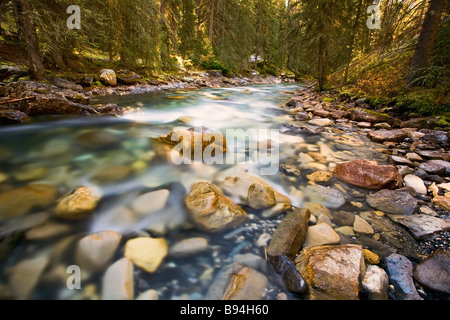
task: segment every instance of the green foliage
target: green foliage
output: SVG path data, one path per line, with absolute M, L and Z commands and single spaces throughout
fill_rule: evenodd
M 229 71 L 230 73 L 230 69 L 227 67 L 221 62 L 212 58 L 209 59 L 201 62 L 201 66 L 206 70 L 220 70 L 225 76 Z

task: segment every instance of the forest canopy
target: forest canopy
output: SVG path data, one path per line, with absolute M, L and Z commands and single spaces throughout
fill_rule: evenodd
M 138 0 L 0 0 L 0 33 L 2 44 L 18 41 L 27 44 L 28 63 L 33 78 L 41 80 L 45 77 L 45 70 L 88 72 L 102 64 L 143 71 L 151 75 L 161 72 L 179 72 L 181 62 L 184 68 L 222 70 L 224 74 L 241 74 L 254 70 L 270 75 L 289 73 L 299 79 L 316 80 L 320 89 L 351 86 L 371 95 L 390 95 L 396 90 L 408 90 L 413 87 L 433 88 L 439 105 L 448 105 L 449 69 L 450 47 L 449 0 L 430 0 L 426 1 L 400 0 L 379 1 L 363 0 Z M 77 5 L 80 9 L 80 28 L 69 29 L 66 24 L 70 16 L 66 9 Z

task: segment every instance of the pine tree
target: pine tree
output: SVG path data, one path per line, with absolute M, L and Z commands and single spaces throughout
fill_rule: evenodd
M 184 58 L 188 57 L 194 53 L 196 49 L 197 39 L 196 40 L 197 35 L 196 31 L 197 27 L 197 19 L 194 12 L 195 8 L 194 0 L 183 0 L 181 26 L 179 34 L 180 42 L 180 52 Z
M 422 69 L 426 67 L 431 57 L 433 51 L 440 20 L 441 13 L 444 6 L 444 0 L 430 0 L 423 24 L 421 30 L 418 42 L 412 62 L 410 71 L 407 80 L 408 84 L 412 84 L 414 80 L 420 76 Z
M 38 39 L 35 26 L 32 19 L 33 8 L 27 0 L 16 0 L 17 7 L 19 11 L 19 22 L 21 27 L 22 35 L 25 41 L 27 49 L 29 61 L 30 73 L 32 79 L 40 81 L 45 79 L 45 73 L 42 61 Z

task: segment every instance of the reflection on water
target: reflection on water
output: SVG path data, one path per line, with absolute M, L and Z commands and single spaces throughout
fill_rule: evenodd
M 295 166 L 303 171 L 302 175 L 289 175 L 282 171 L 262 178 L 280 193 L 290 198 L 293 205 L 301 207 L 305 201 L 314 201 L 308 193 L 304 175 L 318 170 L 331 171 L 337 163 L 362 158 L 382 161 L 372 144 L 361 133 L 348 130 L 326 130 L 320 135 L 293 134 L 286 125 L 300 125 L 278 109 L 290 96 L 284 92 L 298 89 L 296 85 L 270 85 L 142 95 L 105 97 L 100 103 L 116 103 L 129 111 L 119 118 L 68 118 L 0 129 L 0 295 L 25 298 L 46 299 L 73 299 L 100 298 L 104 273 L 109 264 L 123 258 L 126 240 L 143 236 L 164 238 L 170 248 L 184 239 L 202 239 L 200 243 L 190 242 L 198 250 L 189 255 L 181 254 L 173 249 L 154 273 L 149 273 L 140 268 L 134 268 L 134 286 L 135 296 L 150 289 L 155 290 L 160 299 L 203 299 L 217 271 L 234 261 L 246 262 L 262 273 L 266 273 L 263 238 L 271 235 L 283 217 L 265 218 L 258 211 L 243 205 L 250 217 L 243 226 L 225 233 L 209 234 L 194 228 L 186 216 L 184 200 L 192 184 L 201 181 L 212 182 L 221 186 L 227 177 L 235 177 L 247 173 L 259 175 L 257 164 L 239 162 L 223 165 L 192 164 L 176 166 L 159 158 L 150 139 L 167 134 L 175 128 L 187 128 L 200 125 L 225 133 L 225 129 L 279 129 L 280 163 Z M 115 231 L 121 234 L 120 243 L 106 266 L 83 273 L 81 291 L 66 288 L 68 266 L 79 263 L 77 244 L 82 237 L 102 231 Z M 82 219 L 65 219 L 55 215 L 55 207 L 59 200 L 81 186 L 87 187 L 100 197 L 100 202 L 95 204 L 95 210 Z M 248 146 L 258 141 L 237 140 L 237 160 L 251 157 Z M 278 292 L 276 285 L 272 285 L 264 298 L 274 298 Z M 356 199 L 363 197 L 361 193 L 350 195 Z M 229 194 L 239 203 L 239 196 Z

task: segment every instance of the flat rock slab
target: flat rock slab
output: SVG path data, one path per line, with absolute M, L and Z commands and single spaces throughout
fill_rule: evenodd
M 415 214 L 410 216 L 394 215 L 388 216 L 394 221 L 405 226 L 410 230 L 414 237 L 418 239 L 422 239 L 432 235 L 436 233 L 445 231 L 450 230 L 450 221 L 435 217 L 423 214 Z
M 442 250 L 438 250 L 421 262 L 414 268 L 414 279 L 426 287 L 430 288 L 430 289 L 450 294 L 450 253 Z
M 446 167 L 439 163 L 428 161 L 429 162 L 421 163 L 418 167 L 423 170 L 429 174 L 444 175 L 446 171 Z
M 400 142 L 404 140 L 409 134 L 409 130 L 401 129 L 397 129 L 399 130 L 379 130 L 371 132 L 368 136 L 372 141 L 381 143 L 386 142 Z
M 416 150 L 415 152 L 421 156 L 427 158 L 431 159 L 438 160 L 450 161 L 450 153 L 448 152 L 444 152 L 433 150 Z
M 405 188 L 395 190 L 390 190 L 384 189 L 376 193 L 367 196 L 366 201 L 373 207 L 383 212 L 388 213 L 396 214 L 409 215 L 413 214 L 418 203 L 417 199 L 411 195 L 410 191 Z

